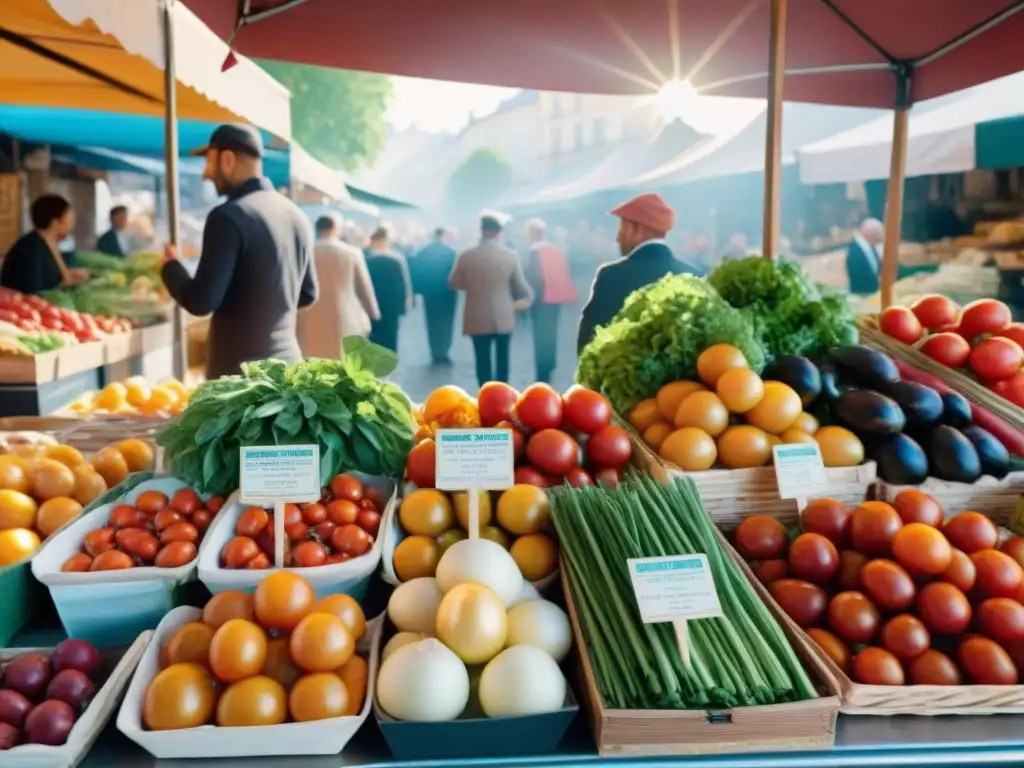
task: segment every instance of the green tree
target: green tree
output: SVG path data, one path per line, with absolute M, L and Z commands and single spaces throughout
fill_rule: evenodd
M 294 138 L 306 150 L 330 166 L 350 171 L 372 164 L 386 144 L 386 110 L 393 90 L 390 76 L 275 61 L 261 60 L 259 65 L 291 91 L 292 130 Z
M 455 210 L 465 211 L 471 208 L 475 210 L 496 202 L 511 188 L 513 179 L 513 169 L 501 150 L 486 147 L 477 149 L 466 156 L 452 172 L 446 184 L 445 193 L 446 202 Z

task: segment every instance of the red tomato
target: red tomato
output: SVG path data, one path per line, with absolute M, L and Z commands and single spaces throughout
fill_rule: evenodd
M 914 522 L 903 526 L 893 538 L 892 546 L 894 558 L 913 575 L 937 575 L 946 571 L 952 563 L 952 548 L 946 538 L 938 529 L 926 524 Z
M 561 398 L 558 394 L 550 385 L 543 383 L 536 383 L 526 388 L 520 396 L 515 407 L 515 416 L 517 421 L 525 430 L 534 431 L 551 428 L 557 428 L 561 423 L 563 415 Z
M 938 576 L 938 579 L 951 584 L 965 594 L 969 593 L 974 587 L 976 580 L 976 569 L 970 557 L 959 549 L 952 548 L 950 565 L 944 572 Z
M 785 554 L 788 542 L 787 532 L 784 526 L 774 518 L 766 515 L 754 515 L 743 520 L 736 532 L 735 540 L 736 548 L 744 559 L 756 561 L 781 558 Z
M 327 519 L 327 514 L 326 507 L 322 504 L 318 502 L 304 504 L 301 508 L 303 522 L 310 526 L 316 526 L 323 522 Z
M 971 369 L 982 381 L 989 382 L 1001 381 L 1009 378 L 1019 371 L 1024 361 L 1024 350 L 1015 342 L 1007 338 L 993 336 L 983 340 L 972 350 L 968 362 Z
M 947 297 L 940 295 L 930 295 L 921 298 L 910 307 L 921 324 L 929 330 L 934 330 L 957 322 L 960 312 L 960 308 L 958 304 Z
M 817 623 L 825 611 L 827 603 L 827 597 L 825 591 L 819 586 L 800 580 L 784 578 L 774 581 L 769 587 L 770 593 L 785 613 L 799 625 L 803 627 L 811 626 Z
M 934 335 L 926 339 L 919 349 L 926 356 L 947 367 L 955 369 L 961 367 L 967 363 L 971 350 L 969 342 L 957 333 L 945 331 Z
M 849 539 L 852 517 L 852 511 L 839 501 L 825 498 L 811 501 L 801 512 L 799 521 L 801 530 L 806 533 L 817 533 L 827 538 L 838 547 L 844 546 Z
M 328 520 L 339 526 L 354 524 L 358 518 L 359 507 L 354 503 L 347 499 L 336 499 L 328 503 L 327 510 Z
M 612 414 L 611 406 L 605 397 L 599 393 L 582 387 L 577 386 L 569 389 L 563 396 L 563 416 L 570 426 L 585 434 L 593 434 L 610 423 Z
M 917 614 L 928 629 L 936 634 L 957 634 L 966 630 L 970 623 L 972 616 L 971 606 L 965 595 L 951 584 L 943 582 L 934 582 L 924 587 L 919 593 L 917 603 Z
M 831 630 L 849 644 L 865 644 L 870 642 L 878 631 L 880 623 L 880 612 L 869 599 L 859 592 L 849 591 L 840 593 L 833 598 L 828 607 L 828 619 Z
M 904 671 L 898 659 L 891 652 L 875 647 L 868 647 L 856 654 L 853 659 L 853 678 L 862 684 L 875 685 L 902 686 L 905 681 Z
M 909 574 L 895 561 L 884 559 L 876 559 L 868 562 L 861 571 L 862 588 L 869 598 L 884 611 L 892 613 L 906 610 L 913 603 L 916 592 L 916 588 Z
M 891 552 L 891 543 L 896 533 L 902 526 L 902 520 L 894 508 L 885 502 L 869 501 L 862 504 L 854 510 L 851 525 L 851 541 L 855 549 L 869 555 L 886 556 Z
M 542 488 L 550 487 L 550 478 L 535 468 L 529 465 L 523 465 L 515 469 L 514 479 L 516 484 L 522 484 L 531 485 Z
M 790 569 L 794 577 L 820 584 L 826 584 L 832 580 L 839 570 L 840 564 L 839 552 L 830 540 L 817 533 L 803 533 L 790 545 L 788 558 Z
M 419 488 L 433 488 L 435 484 L 436 458 L 436 445 L 433 439 L 427 438 L 414 446 L 410 452 L 407 460 L 406 471 L 409 481 Z
M 982 550 L 994 548 L 998 540 L 998 531 L 992 520 L 977 512 L 965 511 L 946 522 L 943 528 L 943 532 L 951 545 L 969 555 Z
M 352 502 L 357 503 L 363 498 L 365 490 L 362 482 L 357 478 L 348 474 L 339 474 L 332 479 L 329 486 L 332 494 L 335 499 L 346 499 Z
M 1012 322 L 1012 315 L 1010 310 L 1003 302 L 993 299 L 981 299 L 965 306 L 960 321 L 960 334 L 970 341 L 983 334 L 994 334 L 1006 327 Z
M 1024 348 L 1024 323 L 1019 322 L 1015 322 L 1010 324 L 998 332 L 993 336 L 1008 338 Z
M 845 550 L 840 553 L 839 587 L 844 590 L 851 591 L 859 591 L 862 587 L 861 573 L 867 562 L 867 557 L 863 554 L 854 550 Z
M 495 428 L 508 429 L 512 430 L 513 436 L 513 443 L 514 459 L 518 462 L 524 451 L 526 441 L 522 431 L 521 431 L 510 421 L 503 421 L 494 426 Z
M 943 520 L 943 510 L 936 500 L 929 495 L 918 490 L 910 489 L 899 492 L 892 503 L 904 524 L 921 523 L 935 527 L 941 527 Z
M 977 685 L 1012 685 L 1017 683 L 1019 673 L 1010 656 L 1002 647 L 988 638 L 973 636 L 965 639 L 958 648 L 957 657 L 960 667 L 969 681 Z
M 789 566 L 786 560 L 780 559 L 773 559 L 760 562 L 754 566 L 753 571 L 758 580 L 767 586 L 775 582 L 788 576 Z
M 1024 570 L 1008 555 L 993 548 L 974 553 L 970 556 L 977 572 L 976 588 L 984 595 L 990 597 L 1002 597 L 1015 598 L 1024 580 Z
M 924 334 L 924 328 L 914 313 L 905 307 L 891 306 L 882 312 L 879 322 L 880 330 L 887 335 L 906 344 L 915 344 Z
M 988 599 L 982 602 L 976 611 L 977 626 L 982 633 L 1006 646 L 1015 643 L 1024 643 L 1024 607 L 1020 603 L 1013 599 L 998 597 Z
M 1005 540 L 1000 547 L 1000 551 L 1008 555 L 1024 568 L 1024 536 L 1014 536 Z
M 895 656 L 902 661 L 908 661 L 915 658 L 925 652 L 930 647 L 931 637 L 926 627 L 916 618 L 907 614 L 902 614 L 891 619 L 883 626 L 880 637 L 882 645 Z
M 929 649 L 913 660 L 908 666 L 909 679 L 912 684 L 919 685 L 948 685 L 953 686 L 960 685 L 962 681 L 959 670 L 949 657 L 938 651 Z
M 326 564 L 327 553 L 323 545 L 315 541 L 306 541 L 297 545 L 292 552 L 293 562 L 296 567 L 315 567 Z
M 594 485 L 594 481 L 586 470 L 581 467 L 573 467 L 565 473 L 565 480 L 571 487 L 586 487 Z
M 609 488 L 613 489 L 618 487 L 621 483 L 622 479 L 622 475 L 620 470 L 616 468 L 604 468 L 597 471 L 594 475 L 594 479 L 597 485 L 605 488 Z
M 844 673 L 849 674 L 850 669 L 851 655 L 848 647 L 838 638 L 828 631 L 818 628 L 811 628 L 807 630 L 807 634 Z
M 563 431 L 556 429 L 544 429 L 533 434 L 526 445 L 526 456 L 532 465 L 545 472 L 557 475 L 563 475 L 579 463 L 579 447 L 575 440 Z
M 352 557 L 356 557 L 365 553 L 373 546 L 373 540 L 369 534 L 357 525 L 343 525 L 334 531 L 331 541 L 332 547 L 336 552 L 350 555 Z
M 361 509 L 357 517 L 357 524 L 373 537 L 377 535 L 379 528 L 381 516 L 376 510 L 370 509 Z
M 594 465 L 603 468 L 620 468 L 628 462 L 632 454 L 632 450 L 628 432 L 624 429 L 615 425 L 610 425 L 602 428 L 589 437 L 586 447 L 588 460 Z
M 480 388 L 477 398 L 477 404 L 481 426 L 486 427 L 492 427 L 503 421 L 510 420 L 520 395 L 516 389 L 505 383 L 499 382 L 487 382 Z
M 1024 407 L 1024 371 L 1019 371 L 1011 377 L 990 385 L 990 389 L 1005 399 L 1020 407 Z

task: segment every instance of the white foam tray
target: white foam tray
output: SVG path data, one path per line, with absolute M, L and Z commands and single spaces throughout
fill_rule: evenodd
M 117 727 L 123 734 L 159 759 L 203 758 L 233 758 L 267 756 L 320 755 L 335 755 L 341 752 L 370 714 L 376 681 L 383 614 L 367 623 L 367 631 L 359 645 L 359 650 L 369 655 L 368 675 L 366 697 L 358 715 L 300 723 L 287 723 L 279 725 L 226 728 L 208 725 L 190 729 L 155 731 L 144 729 L 141 716 L 146 690 L 159 671 L 159 657 L 162 646 L 181 625 L 201 619 L 201 609 L 181 606 L 169 613 L 161 623 L 140 662 L 126 694 L 116 721 Z
M 109 676 L 97 692 L 89 706 L 74 725 L 65 744 L 59 747 L 33 744 L 19 746 L 0 754 L 0 764 L 5 768 L 72 768 L 83 760 L 107 724 L 118 704 L 132 674 L 143 655 L 153 636 L 153 632 L 145 632 L 121 655 Z M 53 649 L 26 648 L 18 649 L 0 649 L 0 661 L 8 661 L 24 653 L 33 651 L 49 654 Z M 111 655 L 103 652 L 105 659 Z

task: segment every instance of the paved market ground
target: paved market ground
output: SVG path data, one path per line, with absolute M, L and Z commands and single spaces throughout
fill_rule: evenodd
M 411 315 L 403 319 L 399 339 L 399 366 L 393 378 L 415 402 L 422 402 L 433 389 L 444 384 L 453 383 L 474 394 L 478 387 L 475 374 L 473 351 L 469 338 L 461 335 L 461 308 L 456 320 L 451 356 L 453 362 L 452 366 L 431 366 L 424 313 L 421 300 Z M 571 385 L 576 367 L 575 343 L 580 311 L 589 289 L 589 282 L 577 284 L 577 292 L 580 297 L 578 304 L 563 306 L 558 325 L 558 364 L 551 383 L 559 392 Z M 531 328 L 528 321 L 518 325 L 511 341 L 510 383 L 519 389 L 535 381 L 536 374 L 533 353 Z

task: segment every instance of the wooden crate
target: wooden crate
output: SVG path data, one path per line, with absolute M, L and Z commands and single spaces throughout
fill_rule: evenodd
M 100 367 L 104 364 L 105 342 L 91 342 L 68 346 L 57 350 L 36 355 L 0 355 L 0 383 L 9 384 L 44 384 Z
M 1024 491 L 1024 472 L 1012 472 L 1000 481 L 987 475 L 974 484 L 956 483 L 929 477 L 921 486 L 899 486 L 879 481 L 876 486 L 875 493 L 878 500 L 891 502 L 900 491 L 912 488 L 928 493 L 939 502 L 948 517 L 964 511 L 977 511 L 989 517 L 998 525 L 1005 528 Z

